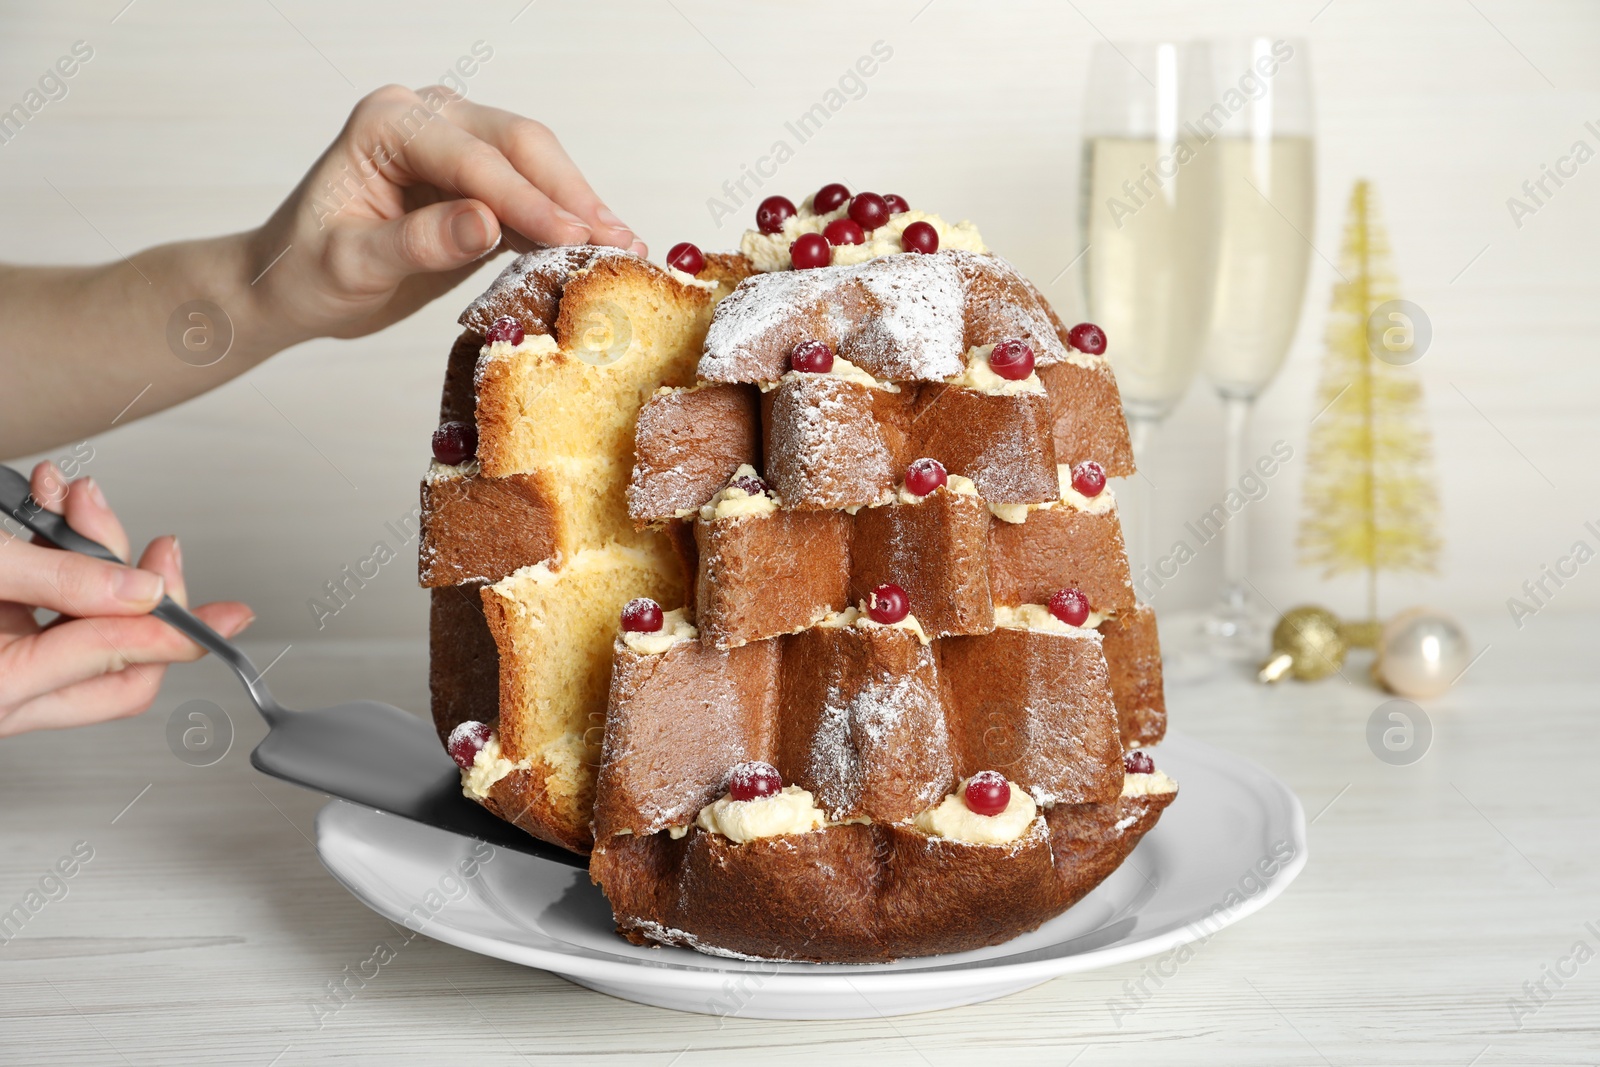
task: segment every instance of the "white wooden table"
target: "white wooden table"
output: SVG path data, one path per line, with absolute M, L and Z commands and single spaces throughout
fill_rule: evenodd
M 1310 867 L 1280 901 L 1204 945 L 1133 1012 L 1115 1020 L 1109 1004 L 1143 973 L 1139 963 L 1059 980 L 984 1006 L 870 1022 L 782 1023 L 681 1014 L 617 1001 L 550 976 L 416 937 L 348 1006 L 319 1026 L 311 1006 L 333 981 L 402 934 L 346 894 L 318 864 L 310 836 L 319 798 L 257 775 L 246 756 L 262 730 L 231 679 L 215 662 L 174 671 L 160 706 L 137 721 L 0 742 L 0 910 L 39 905 L 0 951 L 0 1064 L 474 1064 L 613 1062 L 786 1064 L 831 1059 L 889 1064 L 1053 1063 L 1400 1064 L 1593 1064 L 1600 1056 L 1600 961 L 1572 957 L 1577 941 L 1600 953 L 1600 819 L 1591 775 L 1599 762 L 1600 618 L 1542 616 L 1513 638 L 1501 637 L 1452 694 L 1427 706 L 1436 732 L 1430 753 L 1412 766 L 1385 765 L 1366 746 L 1365 723 L 1383 697 L 1358 679 L 1266 690 L 1231 677 L 1171 691 L 1176 727 L 1259 760 L 1295 787 L 1312 818 Z M 425 651 L 412 646 L 352 645 L 290 650 L 269 677 L 286 703 L 313 706 L 363 694 L 418 709 L 425 705 Z M 192 698 L 221 704 L 239 731 L 230 754 L 213 767 L 191 768 L 168 751 L 168 713 Z M 45 878 L 76 848 L 84 856 L 70 879 Z M 1543 981 L 1548 994 L 1531 1001 L 1523 984 Z M 1506 634 L 1509 628 L 1483 620 L 1480 632 Z

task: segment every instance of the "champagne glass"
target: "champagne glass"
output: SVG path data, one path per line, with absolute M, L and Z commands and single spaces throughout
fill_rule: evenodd
M 1211 70 L 1206 45 L 1192 42 L 1102 43 L 1095 45 L 1090 62 L 1083 133 L 1083 167 L 1080 180 L 1080 223 L 1085 245 L 1085 304 L 1090 319 L 1104 329 L 1137 460 L 1144 466 L 1156 429 L 1190 388 L 1201 353 L 1212 300 L 1210 279 L 1215 255 L 1215 165 L 1196 142 L 1190 118 L 1210 102 Z M 1147 488 L 1132 541 L 1138 566 L 1151 562 L 1152 502 Z
M 1266 485 L 1245 452 L 1255 401 L 1281 369 L 1294 335 L 1303 302 L 1313 231 L 1315 196 L 1313 124 L 1308 45 L 1303 41 L 1257 37 L 1210 43 L 1214 90 L 1220 105 L 1199 120 L 1199 134 L 1212 137 L 1202 150 L 1216 158 L 1219 230 L 1209 322 L 1202 359 L 1203 372 L 1221 396 L 1226 422 L 1224 509 L 1230 514 L 1223 528 L 1224 585 L 1219 601 L 1202 623 L 1214 652 L 1232 660 L 1258 657 L 1264 650 L 1272 616 L 1247 583 L 1247 505 Z

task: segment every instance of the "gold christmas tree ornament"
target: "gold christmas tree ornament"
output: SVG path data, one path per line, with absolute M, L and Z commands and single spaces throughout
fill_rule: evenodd
M 1343 665 L 1349 645 L 1343 633 L 1340 621 L 1331 611 L 1317 606 L 1301 606 L 1286 612 L 1275 627 L 1272 637 L 1272 655 L 1259 671 L 1258 678 L 1261 682 L 1276 682 L 1287 676 L 1303 681 L 1317 680 L 1337 672 Z
M 1438 502 L 1433 480 L 1431 438 L 1424 420 L 1421 383 L 1410 365 L 1425 350 L 1429 328 L 1419 309 L 1398 298 L 1396 280 L 1389 265 L 1390 250 L 1369 185 L 1365 180 L 1356 182 L 1350 198 L 1339 269 L 1330 310 L 1316 415 L 1311 426 L 1299 543 L 1301 562 L 1322 567 L 1325 578 L 1357 571 L 1367 575 L 1367 621 L 1348 625 L 1347 635 L 1366 645 L 1374 645 L 1378 630 L 1377 581 L 1379 572 L 1432 572 L 1441 546 L 1435 530 Z

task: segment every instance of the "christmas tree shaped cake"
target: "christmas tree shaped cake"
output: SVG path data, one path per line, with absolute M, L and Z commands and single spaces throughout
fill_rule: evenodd
M 434 586 L 433 664 L 435 721 L 462 769 L 465 792 L 533 834 L 584 851 L 627 939 L 748 957 L 864 962 L 977 948 L 1029 930 L 1071 906 L 1119 865 L 1177 792 L 1144 751 L 1166 726 L 1153 615 L 1134 600 L 1109 476 L 1133 472 L 1126 428 L 1098 329 L 1063 326 L 1031 283 L 983 246 L 975 228 L 907 209 L 903 201 L 828 186 L 800 207 L 769 197 L 738 255 L 708 256 L 678 245 L 665 269 L 600 249 L 568 249 L 523 256 L 464 314 L 425 497 L 424 583 Z

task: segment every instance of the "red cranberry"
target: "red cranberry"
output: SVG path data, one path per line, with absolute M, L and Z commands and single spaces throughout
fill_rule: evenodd
M 761 232 L 768 234 L 780 233 L 783 228 L 785 221 L 797 213 L 794 204 L 785 197 L 775 195 L 764 199 L 758 207 L 756 215 L 757 225 Z
M 622 627 L 625 632 L 654 633 L 662 629 L 664 618 L 662 610 L 657 602 L 649 598 L 635 598 L 625 605 L 621 614 Z
M 823 236 L 831 246 L 850 245 L 859 245 L 865 242 L 865 234 L 861 227 L 853 221 L 847 218 L 841 218 L 829 223 L 823 231 Z
M 682 242 L 673 246 L 669 251 L 667 258 L 668 265 L 691 275 L 698 275 L 705 265 L 705 258 L 701 250 L 691 242 Z
M 887 222 L 890 214 L 888 205 L 883 197 L 871 192 L 863 192 L 855 195 L 850 202 L 849 217 L 867 231 L 874 230 Z
M 1152 758 L 1144 751 L 1136 749 L 1127 753 L 1124 758 L 1125 772 L 1131 774 L 1149 774 L 1154 772 L 1155 768 Z
M 734 801 L 748 801 L 772 796 L 782 791 L 783 785 L 782 777 L 776 768 L 766 762 L 751 761 L 738 764 L 728 772 L 727 787 L 730 795 Z
M 965 801 L 968 808 L 975 813 L 984 816 L 996 816 L 1005 811 L 1010 804 L 1011 790 L 1008 781 L 999 772 L 984 770 L 970 777 L 965 790 Z
M 769 488 L 766 482 L 759 477 L 747 475 L 732 477 L 728 484 L 732 487 L 736 487 L 742 490 L 750 496 L 756 496 L 765 495 Z
M 906 200 L 899 194 L 884 194 L 883 198 L 891 213 L 901 213 L 910 210 L 909 206 Z
M 834 353 L 831 347 L 824 341 L 813 339 L 798 343 L 790 353 L 790 368 L 799 372 L 825 374 L 831 371 L 834 360 Z
M 1006 339 L 995 345 L 991 352 L 989 359 L 990 368 L 999 376 L 1008 380 L 1019 381 L 1027 378 L 1034 370 L 1035 360 L 1033 351 L 1027 343 L 1019 339 Z
M 1079 323 L 1070 329 L 1068 339 L 1072 347 L 1086 353 L 1098 355 L 1105 353 L 1107 346 L 1106 336 L 1101 328 L 1091 323 Z
M 1062 622 L 1072 626 L 1082 626 L 1089 617 L 1090 607 L 1086 595 L 1075 586 L 1057 591 L 1050 599 L 1048 609 L 1053 616 Z
M 1103 467 L 1095 461 L 1085 459 L 1072 469 L 1071 482 L 1073 489 L 1083 496 L 1092 498 L 1097 496 L 1105 489 L 1106 477 Z
M 443 424 L 434 431 L 432 438 L 432 449 L 435 459 L 441 463 L 453 466 L 458 465 L 475 456 L 478 443 L 478 435 L 475 425 L 469 422 L 451 421 Z
M 869 595 L 867 614 L 872 621 L 886 625 L 900 622 L 909 615 L 909 602 L 905 592 L 898 584 L 884 583 L 874 588 Z
M 840 183 L 830 183 L 823 186 L 813 197 L 813 213 L 818 214 L 824 214 L 834 211 L 851 198 L 846 186 Z
M 905 480 L 907 490 L 915 496 L 927 496 L 946 484 L 948 480 L 946 468 L 937 460 L 925 457 L 912 462 L 907 469 Z
M 465 721 L 458 724 L 448 735 L 446 747 L 454 762 L 462 769 L 469 769 L 473 766 L 477 753 L 484 747 L 491 735 L 491 729 L 487 724 L 476 721 Z
M 937 231 L 933 225 L 925 221 L 918 221 L 906 226 L 901 238 L 903 251 L 930 255 L 939 249 L 939 239 Z
M 794 269 L 809 269 L 827 266 L 831 263 L 831 247 L 827 239 L 821 233 L 806 233 L 790 244 L 790 254 Z
M 486 340 L 491 343 L 503 341 L 513 345 L 518 345 L 522 343 L 525 337 L 525 330 L 518 320 L 509 316 L 503 316 L 496 319 L 485 334 Z

